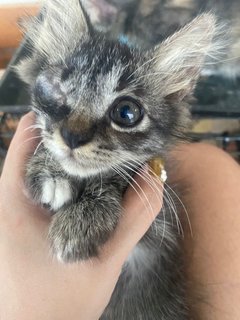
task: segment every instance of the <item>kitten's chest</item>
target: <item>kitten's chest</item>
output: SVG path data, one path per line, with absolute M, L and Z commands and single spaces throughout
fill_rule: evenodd
M 138 244 L 132 251 L 128 257 L 125 263 L 123 270 L 128 276 L 129 279 L 130 277 L 133 281 L 137 281 L 144 276 L 146 272 L 153 271 L 155 259 L 156 252 L 155 251 L 153 252 L 147 248 L 140 244 Z

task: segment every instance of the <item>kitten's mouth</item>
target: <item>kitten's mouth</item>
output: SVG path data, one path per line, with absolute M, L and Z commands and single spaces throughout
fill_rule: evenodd
M 88 152 L 89 155 L 83 152 L 76 154 L 76 150 L 57 148 L 55 144 L 54 148 L 48 148 L 53 155 L 57 162 L 62 166 L 63 170 L 67 173 L 71 175 L 84 177 L 98 174 L 109 169 L 110 165 L 108 165 L 108 162 L 105 158 L 105 160 L 97 158 L 93 153 Z
M 70 175 L 85 178 L 90 176 L 97 175 L 101 174 L 110 170 L 116 171 L 117 172 L 124 162 L 126 164 L 126 168 L 130 168 L 134 165 L 139 164 L 140 159 L 133 160 L 133 162 L 129 161 L 132 157 L 133 156 L 129 154 L 127 158 L 125 157 L 121 159 L 121 154 L 114 154 L 110 153 L 106 150 L 99 149 L 93 146 L 89 146 L 85 148 L 79 149 L 70 149 L 63 145 L 58 144 L 52 140 L 48 140 L 44 143 L 46 148 L 50 151 L 53 156 L 65 172 Z M 145 163 L 144 159 L 142 159 L 141 163 Z

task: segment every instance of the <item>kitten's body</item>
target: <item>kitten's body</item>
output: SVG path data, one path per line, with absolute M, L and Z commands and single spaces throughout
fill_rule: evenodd
M 186 285 L 181 254 L 178 244 L 179 241 L 177 231 L 173 229 L 172 224 L 168 216 L 164 218 L 168 219 L 165 222 L 163 218 L 160 214 L 152 227 L 133 251 L 125 265 L 109 305 L 106 309 L 101 319 L 107 320 L 112 319 L 123 320 L 127 319 L 136 320 L 142 319 L 151 320 L 163 319 L 170 320 L 185 320 L 189 319 L 188 303 L 186 297 Z M 165 231 L 163 229 L 165 224 Z
M 121 199 L 128 185 L 132 183 L 132 177 L 145 162 L 156 156 L 165 157 L 168 151 L 183 135 L 188 119 L 187 100 L 191 95 L 203 64 L 206 52 L 212 52 L 211 42 L 215 32 L 215 18 L 209 14 L 201 16 L 160 45 L 148 52 L 128 46 L 118 41 L 107 40 L 105 36 L 93 30 L 87 21 L 77 0 L 73 0 L 68 8 L 63 0 L 46 1 L 43 9 L 44 21 L 36 19 L 28 35 L 33 45 L 32 56 L 20 62 L 17 68 L 19 75 L 31 86 L 33 107 L 37 117 L 37 126 L 41 131 L 42 141 L 28 164 L 26 182 L 34 200 L 38 203 L 49 206 L 54 213 L 49 233 L 52 249 L 59 259 L 64 262 L 77 261 L 97 256 L 101 247 L 113 234 L 122 212 Z M 178 243 L 177 223 L 168 211 L 164 209 L 130 256 L 124 267 L 110 302 L 101 319 L 108 320 L 184 320 L 188 319 L 180 250 Z M 140 201 L 145 201 L 151 215 L 151 205 L 140 191 Z M 159 192 L 156 184 L 152 186 L 154 192 Z

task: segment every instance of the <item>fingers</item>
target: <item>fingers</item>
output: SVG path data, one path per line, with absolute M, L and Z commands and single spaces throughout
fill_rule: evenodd
M 132 186 L 128 188 L 123 200 L 123 213 L 116 231 L 112 238 L 103 249 L 103 256 L 115 260 L 114 262 L 123 263 L 126 258 L 134 247 L 144 235 L 162 208 L 163 196 L 163 185 L 159 179 L 152 176 L 145 171 L 143 176 L 138 176 L 134 177 L 136 183 Z
M 18 127 L 10 146 L 8 151 L 3 170 L 2 178 L 13 179 L 15 179 L 11 181 L 17 181 L 23 177 L 26 161 L 27 159 L 33 151 L 36 144 L 38 140 L 34 138 L 39 135 L 34 131 L 27 129 L 34 124 L 34 114 L 35 113 L 31 112 L 24 116 L 23 116 L 19 123 Z

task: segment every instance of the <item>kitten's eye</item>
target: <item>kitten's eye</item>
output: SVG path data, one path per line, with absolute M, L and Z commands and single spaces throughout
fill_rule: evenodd
M 143 107 L 141 106 L 139 102 L 138 102 L 132 98 L 128 97 L 124 98 L 121 98 L 121 100 L 117 100 L 114 104 L 110 112 L 110 119 L 118 125 L 124 127 L 129 127 L 134 126 L 140 122 L 143 119 L 144 111 Z

